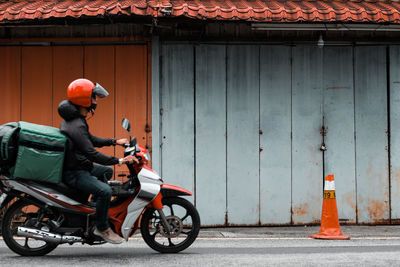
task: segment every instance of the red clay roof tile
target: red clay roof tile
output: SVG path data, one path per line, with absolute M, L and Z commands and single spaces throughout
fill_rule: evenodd
M 339 22 L 400 23 L 400 5 L 399 0 L 371 0 L 367 1 L 329 0 L 322 1 L 308 0 L 293 0 L 289 1 L 277 0 L 172 0 L 124 0 L 120 1 L 112 0 L 61 0 L 57 1 L 41 0 L 12 0 L 8 1 L 0 0 L 0 23 L 14 22 L 35 19 L 43 20 L 51 18 L 70 17 L 74 18 L 87 17 L 97 17 L 127 15 L 135 15 L 159 17 L 174 16 L 184 16 L 197 19 L 232 20 L 240 20 L 260 22 Z

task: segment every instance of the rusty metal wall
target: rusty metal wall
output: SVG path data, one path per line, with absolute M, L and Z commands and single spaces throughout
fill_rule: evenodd
M 389 104 L 390 108 L 390 151 L 391 177 L 390 181 L 391 217 L 392 221 L 400 222 L 400 46 L 390 46 L 389 61 L 390 65 L 389 88 L 390 100 Z
M 354 86 L 353 63 L 353 48 L 348 45 L 343 47 L 327 47 L 323 49 L 323 84 L 322 88 L 323 94 L 323 119 L 325 135 L 323 140 L 327 149 L 324 153 L 324 167 L 325 175 L 334 173 L 335 181 L 337 202 L 339 218 L 342 222 L 355 223 L 357 218 L 356 215 L 356 195 L 355 156 L 355 140 L 354 135 L 355 131 L 354 118 Z
M 179 44 L 172 46 L 162 46 L 162 61 L 160 87 L 161 87 L 161 102 L 162 106 L 160 111 L 162 114 L 161 150 L 162 154 L 161 171 L 164 177 L 166 183 L 171 183 L 185 188 L 193 192 L 195 180 L 194 159 L 194 76 L 194 49 L 192 45 Z
M 226 196 L 226 105 L 226 66 L 225 62 L 226 56 L 226 45 L 200 45 L 196 47 L 196 80 L 195 95 L 196 107 L 195 112 L 196 116 L 195 121 L 196 128 L 195 153 L 196 163 L 195 167 L 196 173 L 196 204 L 203 221 L 210 225 L 222 224 L 225 222 L 226 206 L 227 201 Z M 210 209 L 210 203 L 212 203 L 212 209 Z
M 291 221 L 292 193 L 292 181 L 291 177 L 292 155 L 291 130 L 292 124 L 291 119 L 292 115 L 291 88 L 291 48 L 287 46 L 261 46 L 260 49 L 260 223 L 265 224 L 284 224 Z
M 387 118 L 388 114 L 387 103 L 387 92 L 386 47 L 355 47 L 355 64 L 354 68 L 355 90 L 355 121 L 356 143 L 356 168 L 357 190 L 357 215 L 359 223 L 371 223 L 388 222 L 390 218 L 388 160 L 388 140 L 387 129 L 388 125 Z
M 323 159 L 322 154 L 319 150 L 322 139 L 319 130 L 322 125 L 322 89 L 321 91 L 323 70 L 322 61 L 322 51 L 315 46 L 297 46 L 291 49 L 293 54 L 292 71 L 292 162 L 292 220 L 294 224 L 301 224 L 314 222 L 320 219 L 320 213 L 322 196 L 321 192 L 323 171 Z
M 251 45 L 227 46 L 227 153 L 227 216 L 229 224 L 257 224 L 259 221 L 259 196 L 259 106 L 259 47 Z
M 389 191 L 389 164 L 388 111 L 387 100 L 391 101 L 390 109 L 392 121 L 391 162 L 395 176 L 398 168 L 397 115 L 397 89 L 399 63 L 395 60 L 391 61 L 391 92 L 393 99 L 387 96 L 387 52 L 394 58 L 399 52 L 397 47 L 362 47 L 341 46 L 320 48 L 305 45 L 287 46 L 216 44 L 203 44 L 197 45 L 160 42 L 160 79 L 162 86 L 152 89 L 162 112 L 159 117 L 161 141 L 153 146 L 161 145 L 162 157 L 154 155 L 158 164 L 162 164 L 162 174 L 167 181 L 194 190 L 195 196 L 194 200 L 201 213 L 203 225 L 265 225 L 318 223 L 321 215 L 323 177 L 329 174 L 335 174 L 339 218 L 344 223 L 387 223 L 399 218 L 400 209 L 395 203 L 399 199 L 397 176 L 392 177 Z M 174 104 L 179 98 L 181 107 Z M 319 150 L 323 145 L 327 151 Z

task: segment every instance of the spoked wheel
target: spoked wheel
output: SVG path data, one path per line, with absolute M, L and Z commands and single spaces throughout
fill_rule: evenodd
M 8 247 L 14 252 L 23 256 L 41 256 L 50 252 L 56 248 L 59 244 L 44 242 L 46 241 L 37 240 L 30 238 L 17 236 L 17 230 L 19 226 L 23 226 L 33 228 L 37 227 L 37 225 L 39 214 L 39 207 L 29 203 L 20 200 L 11 205 L 5 214 L 2 225 L 2 230 L 3 238 Z M 44 221 L 49 218 L 45 217 L 40 220 Z
M 169 225 L 170 231 L 167 230 L 162 221 L 159 212 L 153 209 L 147 209 L 144 213 L 141 220 L 141 233 L 144 240 L 151 248 L 162 253 L 177 253 L 189 247 L 196 239 L 200 229 L 200 218 L 198 213 L 194 206 L 190 202 L 185 199 L 177 197 L 172 197 L 168 198 L 163 198 L 162 202 L 164 206 L 163 211 Z

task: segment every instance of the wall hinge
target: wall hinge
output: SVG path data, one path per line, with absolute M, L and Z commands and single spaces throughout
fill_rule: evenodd
M 320 134 L 323 136 L 326 136 L 327 132 L 327 128 L 324 126 L 322 126 L 320 130 Z

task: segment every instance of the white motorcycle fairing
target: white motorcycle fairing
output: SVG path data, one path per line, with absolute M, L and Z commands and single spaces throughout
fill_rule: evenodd
M 138 175 L 138 179 L 140 183 L 140 188 L 138 193 L 134 199 L 129 205 L 127 209 L 127 214 L 121 228 L 121 232 L 124 238 L 128 240 L 130 233 L 135 222 L 142 212 L 144 207 L 150 203 L 160 192 L 162 182 L 160 177 L 154 171 L 149 168 L 142 168 Z

